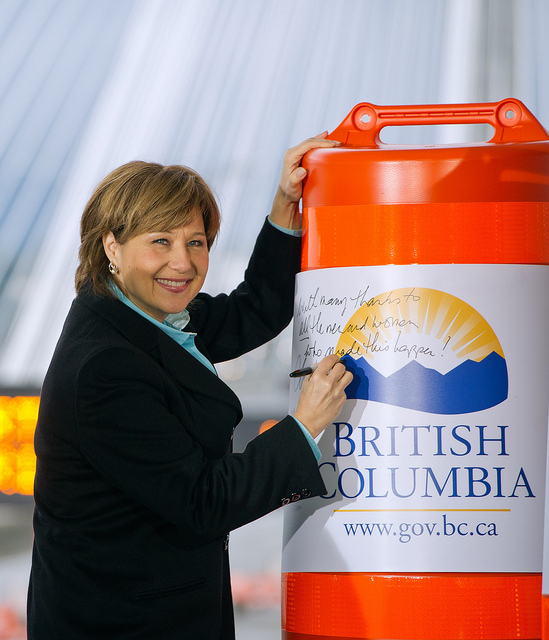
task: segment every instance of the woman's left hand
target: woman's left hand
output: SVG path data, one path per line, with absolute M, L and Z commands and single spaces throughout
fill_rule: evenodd
M 330 148 L 340 145 L 340 142 L 326 139 L 328 132 L 326 131 L 316 136 L 308 139 L 285 152 L 279 185 L 273 203 L 272 209 L 269 217 L 272 222 L 278 225 L 289 229 L 296 230 L 301 228 L 301 219 L 299 211 L 299 202 L 302 196 L 303 186 L 303 181 L 307 174 L 306 170 L 301 165 L 302 157 L 309 151 L 316 148 Z

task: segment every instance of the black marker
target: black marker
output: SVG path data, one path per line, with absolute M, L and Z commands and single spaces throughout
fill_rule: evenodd
M 312 374 L 316 369 L 318 365 L 314 365 L 314 366 L 304 368 L 293 371 L 289 374 L 289 377 L 293 378 L 297 378 L 306 376 Z M 343 358 L 342 358 L 338 361 L 344 364 L 345 364 Z
M 307 367 L 302 369 L 298 369 L 294 371 L 292 371 L 289 375 L 289 377 L 294 378 L 303 377 L 311 374 L 316 370 L 317 366 L 312 366 L 314 367 Z

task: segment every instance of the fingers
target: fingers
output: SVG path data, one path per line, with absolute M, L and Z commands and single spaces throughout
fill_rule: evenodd
M 307 386 L 315 387 L 320 392 L 330 397 L 336 396 L 342 394 L 345 388 L 353 380 L 353 374 L 346 370 L 345 366 L 337 355 L 331 355 L 322 359 L 318 364 L 303 382 L 303 389 Z
M 339 141 L 325 139 L 329 132 L 325 131 L 317 136 L 310 138 L 287 150 L 284 157 L 283 170 L 283 182 L 284 180 L 284 174 L 293 184 L 297 184 L 304 179 L 306 172 L 300 165 L 304 155 L 308 152 L 316 148 L 330 148 L 339 146 L 341 144 Z
M 339 414 L 346 400 L 345 389 L 353 379 L 353 373 L 348 371 L 338 355 L 330 355 L 322 359 L 311 374 L 306 377 L 303 381 L 300 395 L 294 416 L 307 428 L 313 437 L 319 435 Z
M 298 165 L 305 154 L 309 151 L 316 148 L 331 148 L 339 146 L 342 143 L 339 141 L 327 139 L 328 133 L 329 132 L 326 131 L 313 137 L 307 139 L 287 151 L 285 156 L 291 165 L 295 163 Z
M 335 377 L 339 371 L 339 375 L 338 378 L 342 376 L 346 369 L 342 362 L 340 357 L 334 354 L 325 357 L 321 360 L 316 369 L 319 373 L 319 375 L 328 375 L 335 370 Z
M 326 380 L 331 387 L 334 400 L 339 400 L 341 406 L 346 399 L 345 392 L 345 388 L 353 381 L 353 375 L 351 372 L 347 371 L 343 363 L 342 364 L 338 358 L 336 360 L 326 373 L 323 373 L 324 367 L 320 368 L 320 365 L 313 374 L 320 376 L 324 375 Z
M 310 138 L 287 150 L 284 156 L 283 165 L 279 186 L 283 193 L 293 201 L 299 200 L 301 196 L 301 183 L 306 175 L 305 169 L 300 166 L 304 155 L 308 152 L 316 148 L 331 148 L 341 145 L 339 141 L 325 139 L 329 132 L 325 131 L 317 136 Z
M 288 178 L 290 185 L 289 191 L 296 188 L 303 181 L 307 174 L 307 171 L 303 167 L 299 166 L 290 173 Z
M 341 363 L 335 366 L 343 367 L 343 371 L 341 376 L 338 381 L 338 387 L 341 393 L 344 394 L 345 389 L 353 380 L 353 374 L 345 369 L 343 364 Z M 346 399 L 346 396 L 343 398 Z
M 340 145 L 339 141 L 327 140 L 328 132 L 324 132 L 306 140 L 285 152 L 282 169 L 277 191 L 275 195 L 271 212 L 269 216 L 272 222 L 279 226 L 290 229 L 301 229 L 301 220 L 299 210 L 299 204 L 303 191 L 303 181 L 308 173 L 301 165 L 302 159 L 307 152 L 320 147 L 330 148 Z

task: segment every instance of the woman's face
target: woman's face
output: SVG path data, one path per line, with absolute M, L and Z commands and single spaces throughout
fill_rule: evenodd
M 124 244 L 118 244 L 111 231 L 104 236 L 103 243 L 108 259 L 120 269 L 113 278 L 125 294 L 134 304 L 161 323 L 168 314 L 181 312 L 199 292 L 203 285 L 209 265 L 209 254 L 203 219 L 201 215 L 197 215 L 189 224 L 166 231 L 155 230 L 135 236 Z

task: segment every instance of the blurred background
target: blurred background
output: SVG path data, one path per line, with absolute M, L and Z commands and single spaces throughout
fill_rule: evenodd
M 24 609 L 32 536 L 31 523 L 34 464 L 32 441 L 41 382 L 72 299 L 80 214 L 96 183 L 114 167 L 133 159 L 190 165 L 205 177 L 218 197 L 223 216 L 221 236 L 213 251 L 206 289 L 212 293 L 228 290 L 239 282 L 258 231 L 270 207 L 285 150 L 308 137 L 337 126 L 357 102 L 385 105 L 490 102 L 513 96 L 523 101 L 545 128 L 549 128 L 549 2 L 543 0 L 187 0 L 0 0 L 0 640 L 24 639 Z M 280 557 L 282 513 L 278 512 L 233 534 L 231 547 L 239 640 L 280 638 Z M 265 420 L 281 418 L 286 414 L 292 333 L 289 328 L 271 344 L 219 367 L 219 373 L 242 399 L 245 416 L 234 443 L 241 450 Z M 477 140 L 472 129 L 418 127 L 395 129 L 386 142 L 413 144 L 467 143 Z

